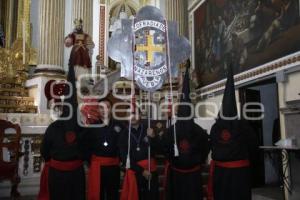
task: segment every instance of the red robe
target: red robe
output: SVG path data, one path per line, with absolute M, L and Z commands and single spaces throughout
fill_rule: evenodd
M 90 58 L 89 54 L 89 50 L 87 47 L 87 42 L 89 35 L 84 33 L 80 34 L 78 33 L 71 33 L 65 38 L 71 38 L 72 40 L 73 47 L 70 55 L 69 64 L 71 66 L 81 66 L 86 68 L 90 68 L 92 67 Z

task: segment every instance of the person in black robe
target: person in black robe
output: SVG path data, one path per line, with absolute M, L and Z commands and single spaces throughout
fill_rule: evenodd
M 126 165 L 126 172 L 123 184 L 121 196 L 121 200 L 159 200 L 159 186 L 157 168 L 155 157 L 159 147 L 159 141 L 152 128 L 148 128 L 147 125 L 143 124 L 140 119 L 140 112 L 129 115 L 131 118 L 131 122 L 129 122 L 129 127 L 131 124 L 131 130 L 128 128 L 123 130 L 120 137 L 119 144 L 120 152 L 122 160 L 123 165 Z M 148 158 L 149 148 L 148 150 L 149 144 L 151 149 L 150 152 L 151 155 L 150 164 Z M 150 185 L 148 184 L 150 179 Z
M 122 125 L 118 122 L 112 118 L 111 113 L 112 102 L 107 98 L 99 100 L 100 105 L 92 110 L 99 110 L 99 115 L 98 123 L 94 123 L 95 127 L 87 128 L 84 134 L 86 151 L 86 156 L 90 163 L 88 179 L 88 200 L 119 200 L 120 176 L 120 170 L 119 147 L 118 148 L 119 137 L 122 129 Z M 88 111 L 87 113 L 92 113 Z
M 167 163 L 165 167 L 165 174 L 166 182 L 165 180 L 166 200 L 199 200 L 203 199 L 202 180 L 201 169 L 207 158 L 209 151 L 209 142 L 208 135 L 205 130 L 195 123 L 194 124 L 191 107 L 184 105 L 179 105 L 177 116 L 182 118 L 175 123 L 175 125 L 171 126 L 166 133 L 161 136 L 161 143 L 167 159 Z M 182 91 L 183 95 L 180 102 L 191 103 L 191 100 L 189 96 L 190 92 L 189 81 L 189 66 L 188 64 L 184 79 Z M 175 148 L 178 148 L 178 155 L 177 155 Z M 188 119 L 183 119 L 185 116 Z M 176 136 L 176 142 L 174 139 Z M 176 133 L 174 134 L 175 129 Z
M 238 119 L 238 116 L 236 103 L 234 81 L 232 69 L 230 65 L 228 69 L 227 81 L 222 104 L 218 119 L 212 127 L 210 137 L 211 137 L 212 157 L 209 186 L 209 199 L 220 200 L 251 200 L 251 189 L 250 166 L 249 155 L 257 149 L 258 145 L 257 139 L 252 128 L 247 121 Z
M 72 89 L 66 85 L 62 85 L 61 90 L 53 91 L 56 96 L 55 98 L 62 95 L 66 96 L 71 92 L 73 94 L 62 103 L 62 116 L 47 127 L 41 146 L 41 154 L 45 161 L 45 163 L 41 177 L 40 191 L 38 196 L 38 200 L 85 200 L 85 177 L 83 165 L 82 142 L 82 131 L 77 122 L 77 102 L 74 72 L 73 68 L 70 68 L 67 80 L 73 85 Z M 49 88 L 58 88 L 54 86 Z M 68 104 L 71 107 L 64 106 Z M 50 94 L 54 94 L 51 91 Z M 49 92 L 47 92 L 48 96 Z

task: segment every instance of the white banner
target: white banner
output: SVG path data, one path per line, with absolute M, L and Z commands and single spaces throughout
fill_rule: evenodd
M 138 80 L 139 80 L 144 87 L 149 88 L 153 88 L 157 86 L 159 84 L 161 80 L 161 76 L 158 76 L 152 77 L 149 79 L 147 79 L 147 77 L 138 76 L 137 79 Z
M 163 65 L 163 66 L 157 69 L 145 69 L 138 66 L 135 66 L 134 71 L 136 75 L 144 76 L 147 77 L 160 76 L 166 73 L 167 73 L 168 69 L 169 68 L 165 65 Z
M 163 32 L 167 31 L 166 30 L 166 28 L 164 24 L 160 22 L 151 20 L 144 20 L 140 21 L 134 24 L 134 32 L 138 31 L 140 29 L 147 27 L 147 28 L 149 27 L 156 28 L 162 31 Z

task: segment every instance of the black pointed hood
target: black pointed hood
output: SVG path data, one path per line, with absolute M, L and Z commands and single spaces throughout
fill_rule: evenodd
M 188 59 L 186 69 L 183 82 L 182 90 L 182 94 L 180 100 L 181 103 L 191 103 L 190 94 L 190 83 L 189 72 L 190 66 L 190 62 Z M 190 116 L 190 115 L 192 111 L 190 107 L 185 105 L 179 105 L 178 107 L 178 111 L 177 116 L 180 117 L 186 117 Z
M 236 119 L 238 115 L 237 108 L 235 92 L 234 78 L 233 71 L 231 63 L 228 67 L 227 76 L 227 80 L 224 92 L 221 109 L 219 114 L 219 118 L 220 118 L 223 120 L 228 120 L 228 119 L 225 118 L 230 118 L 229 120 L 231 120 Z
M 78 106 L 77 97 L 77 91 L 76 84 L 74 67 L 70 66 L 72 67 L 69 67 L 69 71 L 67 76 L 67 80 L 70 85 L 71 83 L 71 87 L 67 87 L 66 91 L 65 92 L 65 96 L 69 96 L 70 92 L 71 94 L 71 96 L 70 97 L 65 99 L 63 104 L 67 104 L 71 105 L 71 109 L 72 107 L 71 111 L 68 106 L 64 106 L 63 110 L 62 117 L 66 117 L 69 116 L 70 112 L 72 112 L 71 119 L 70 119 L 66 121 L 70 126 L 75 127 L 77 123 L 77 110 Z
M 183 118 L 186 117 L 190 117 L 192 114 L 192 118 L 184 119 L 177 119 L 176 122 L 177 136 L 178 134 L 179 138 L 183 137 L 187 137 L 191 136 L 192 131 L 190 130 L 193 128 L 194 120 L 193 112 L 192 108 L 188 105 L 182 105 L 181 103 L 184 103 L 191 104 L 190 91 L 190 81 L 189 77 L 190 61 L 188 60 L 183 82 L 182 91 L 182 95 L 180 99 L 180 104 L 179 104 L 178 108 L 177 117 Z
M 233 72 L 232 65 L 228 65 L 227 72 L 227 80 L 224 92 L 221 109 L 220 110 L 218 118 L 213 126 L 211 130 L 210 136 L 212 141 L 217 145 L 214 149 L 218 149 L 220 144 L 222 146 L 225 144 L 229 144 L 235 136 L 236 136 L 242 133 L 238 131 L 239 121 L 237 113 L 237 107 L 235 95 L 235 90 Z M 214 157 L 215 153 L 213 150 L 213 155 Z

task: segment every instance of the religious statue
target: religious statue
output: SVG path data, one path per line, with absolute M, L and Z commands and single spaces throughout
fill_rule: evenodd
M 68 35 L 65 39 L 65 47 L 69 47 L 73 46 L 71 52 L 69 61 L 69 65 L 70 67 L 74 67 L 76 80 L 80 74 L 90 74 L 91 72 L 91 66 L 92 68 L 91 60 L 92 52 L 95 45 L 91 38 L 88 34 L 83 32 L 83 23 L 82 19 L 75 19 L 74 22 L 75 27 L 73 32 Z

